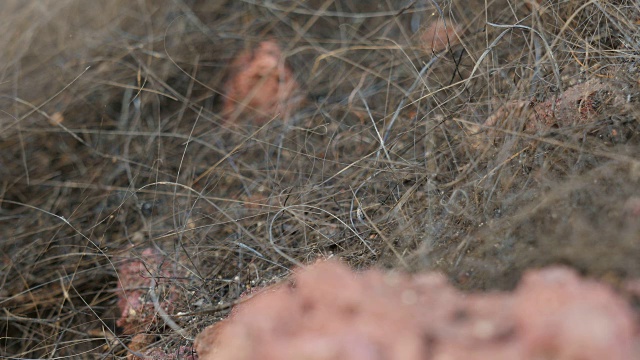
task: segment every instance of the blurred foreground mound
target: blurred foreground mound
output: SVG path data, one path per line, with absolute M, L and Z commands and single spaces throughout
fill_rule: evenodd
M 372 270 L 355 274 L 339 262 L 319 262 L 296 273 L 290 282 L 266 289 L 252 296 L 236 307 L 229 318 L 206 329 L 198 337 L 195 345 L 200 359 L 508 359 L 554 359 L 558 360 L 637 359 L 640 355 L 637 348 L 637 323 L 629 306 L 607 286 L 591 280 L 581 280 L 573 270 L 557 267 L 527 272 L 513 293 L 463 294 L 448 284 L 444 276 L 434 273 L 409 276 Z

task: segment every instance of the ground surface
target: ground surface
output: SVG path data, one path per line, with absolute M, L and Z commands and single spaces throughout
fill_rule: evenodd
M 512 290 L 525 270 L 560 263 L 621 290 L 640 275 L 640 129 L 638 118 L 640 59 L 640 8 L 636 1 L 392 1 L 371 5 L 358 1 L 216 1 L 180 0 L 87 2 L 78 0 L 10 1 L 0 3 L 0 233 L 0 357 L 123 357 L 139 331 L 149 336 L 139 343 L 187 353 L 197 332 L 228 315 L 230 304 L 253 289 L 283 280 L 295 266 L 326 257 L 339 258 L 357 270 L 373 267 L 414 272 L 439 271 L 462 291 Z M 141 308 L 128 307 L 121 300 L 126 291 L 136 292 Z M 170 314 L 159 316 L 158 306 Z

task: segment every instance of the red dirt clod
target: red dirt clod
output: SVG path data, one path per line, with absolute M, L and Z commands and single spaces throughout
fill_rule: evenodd
M 597 116 L 614 110 L 618 111 L 628 109 L 627 99 L 618 83 L 602 79 L 593 79 L 583 83 L 577 84 L 566 89 L 560 95 L 542 102 L 533 102 L 518 100 L 508 102 L 499 108 L 484 122 L 484 126 L 501 126 L 503 122 L 524 119 L 524 131 L 530 133 L 547 130 L 553 126 L 566 127 L 587 123 L 595 120 Z
M 608 287 L 594 281 L 580 279 L 574 271 L 566 268 L 553 268 L 528 272 L 517 289 L 512 293 L 464 294 L 454 289 L 441 274 L 425 274 L 412 277 L 396 273 L 387 274 L 374 270 L 354 274 L 345 265 L 332 261 L 318 263 L 295 272 L 291 283 L 268 288 L 236 307 L 229 318 L 204 330 L 196 340 L 195 346 L 200 358 L 205 360 L 220 359 L 238 360 L 251 359 L 404 359 L 466 359 L 529 360 L 545 358 L 560 360 L 637 359 L 638 327 L 630 307 Z
M 623 211 L 625 215 L 626 216 L 630 219 L 636 219 L 640 220 L 640 196 L 632 196 L 626 200 L 623 206 Z
M 225 86 L 225 95 L 223 111 L 223 117 L 228 121 L 232 122 L 239 118 L 251 118 L 256 125 L 262 125 L 276 116 L 286 119 L 301 104 L 303 97 L 298 83 L 295 79 L 291 69 L 286 63 L 280 47 L 274 40 L 261 41 L 255 49 L 240 52 L 234 59 L 230 65 L 229 76 Z
M 157 287 L 156 291 L 160 299 L 160 305 L 167 313 L 171 313 L 174 307 L 173 302 L 179 295 L 174 286 L 169 284 L 169 280 L 177 276 L 170 270 L 170 262 L 151 247 L 143 251 L 139 259 L 129 260 L 119 267 L 119 280 L 117 289 L 118 299 L 118 306 L 121 312 L 121 317 L 116 321 L 117 326 L 122 327 L 124 335 L 136 335 L 158 325 L 158 315 L 149 293 L 152 277 L 156 278 Z
M 459 44 L 460 40 L 459 36 L 461 35 L 463 30 L 462 26 L 455 23 L 449 19 L 438 18 L 433 21 L 426 27 L 420 36 L 421 45 L 426 50 L 430 52 L 438 53 L 446 49 L 451 46 L 452 47 Z
M 613 293 L 610 288 L 594 281 L 580 279 L 575 272 L 562 268 L 550 268 L 542 271 L 528 272 L 524 276 L 515 295 L 514 313 L 526 359 L 548 358 L 568 360 L 575 359 L 632 359 L 634 342 L 638 342 L 636 335 L 637 325 L 634 321 L 634 315 L 629 307 L 621 297 Z

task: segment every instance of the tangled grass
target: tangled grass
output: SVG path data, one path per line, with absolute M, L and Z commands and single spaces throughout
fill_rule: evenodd
M 324 257 L 339 257 L 355 268 L 378 267 L 445 272 L 460 288 L 477 290 L 512 287 L 525 269 L 559 262 L 615 284 L 640 274 L 640 209 L 640 125 L 637 119 L 640 60 L 640 8 L 636 1 L 407 1 L 370 4 L 356 1 L 223 1 L 183 0 L 86 2 L 77 0 L 5 1 L 0 6 L 0 111 L 0 357 L 125 357 L 130 339 L 117 325 L 120 268 L 152 247 L 181 275 L 170 280 L 182 296 L 173 306 L 185 316 L 174 318 L 183 332 L 160 324 L 146 329 L 158 346 L 170 349 L 187 344 L 201 328 L 225 316 L 229 305 L 253 288 L 279 281 L 296 265 Z M 260 126 L 249 117 L 232 124 L 222 114 L 228 66 L 236 55 L 267 39 L 275 39 L 305 94 L 304 105 L 285 121 L 277 115 Z M 567 108 L 585 116 L 549 118 L 532 132 L 525 128 L 537 106 L 512 106 L 516 104 L 544 104 L 552 114 L 562 95 L 591 80 L 609 84 L 595 94 L 577 93 Z M 425 29 L 437 20 L 446 25 L 447 45 L 423 42 Z

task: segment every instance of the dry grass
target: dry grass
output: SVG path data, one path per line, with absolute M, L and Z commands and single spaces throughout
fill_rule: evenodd
M 447 273 L 459 286 L 469 289 L 510 288 L 525 268 L 560 262 L 614 283 L 640 274 L 640 222 L 624 203 L 640 196 L 640 126 L 637 117 L 640 64 L 639 9 L 636 1 L 441 1 L 389 2 L 375 6 L 356 1 L 131 1 L 89 2 L 77 0 L 39 1 L 8 0 L 0 3 L 0 291 L 0 357 L 73 357 L 96 358 L 125 356 L 128 339 L 116 326 L 118 267 L 153 246 L 187 277 L 174 280 L 183 295 L 177 311 L 194 312 L 233 301 L 248 289 L 279 280 L 297 264 L 328 256 L 341 257 L 357 268 L 379 266 L 419 271 L 433 268 Z M 275 39 L 307 96 L 303 106 L 286 123 L 277 118 L 259 127 L 246 120 L 238 126 L 221 117 L 227 68 L 234 55 L 267 39 Z M 577 84 L 594 79 L 614 81 L 625 106 L 615 106 L 606 92 L 584 120 L 522 132 L 531 114 L 508 110 L 488 128 L 482 124 L 506 104 L 533 102 L 549 105 Z M 162 327 L 149 330 L 166 349 L 188 344 L 197 331 L 226 313 L 222 311 L 175 318 L 186 334 Z M 444 33 L 457 36 L 446 47 L 420 44 L 421 30 L 442 16 L 455 22 Z

